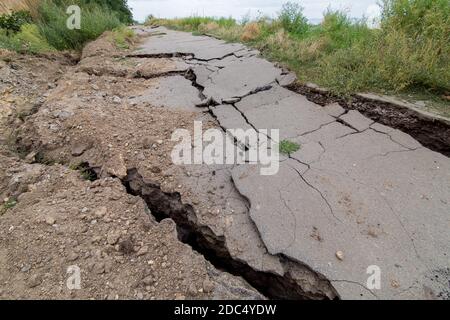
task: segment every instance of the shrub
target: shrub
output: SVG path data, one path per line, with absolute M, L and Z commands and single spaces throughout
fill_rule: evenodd
M 32 22 L 32 18 L 30 13 L 27 11 L 18 11 L 13 13 L 9 14 L 0 15 L 0 29 L 4 29 L 7 30 L 7 33 L 12 32 L 19 32 L 21 29 L 22 25 Z
M 298 3 L 294 2 L 288 2 L 283 5 L 280 13 L 278 18 L 280 22 L 282 27 L 287 31 L 295 35 L 304 35 L 308 31 L 309 27 L 308 22 L 306 18 L 303 13 L 303 8 Z
M 245 42 L 253 41 L 257 39 L 261 34 L 261 29 L 259 24 L 257 23 L 249 23 L 245 25 L 243 29 L 243 32 L 240 39 Z

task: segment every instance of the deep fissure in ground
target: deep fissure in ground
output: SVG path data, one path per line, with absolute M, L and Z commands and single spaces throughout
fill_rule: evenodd
M 136 169 L 130 169 L 126 178 L 125 177 L 122 181 L 128 192 L 133 195 L 141 197 L 146 203 L 155 219 L 159 222 L 167 218 L 171 219 L 176 223 L 178 232 L 179 240 L 189 245 L 196 251 L 202 255 L 218 269 L 243 278 L 252 286 L 269 299 L 301 300 L 310 299 L 327 299 L 326 294 L 313 294 L 304 291 L 298 283 L 287 273 L 283 276 L 278 275 L 267 272 L 257 271 L 253 269 L 245 263 L 233 259 L 227 249 L 225 243 L 226 240 L 222 237 L 215 235 L 209 227 L 199 225 L 197 219 L 194 209 L 191 205 L 183 204 L 179 193 L 166 193 L 162 191 L 158 185 L 146 182 Z

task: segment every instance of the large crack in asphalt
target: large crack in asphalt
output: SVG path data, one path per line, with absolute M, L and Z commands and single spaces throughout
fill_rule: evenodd
M 337 294 L 334 290 L 329 281 L 323 278 L 315 293 L 304 289 L 300 281 L 295 280 L 288 269 L 284 276 L 272 273 L 254 270 L 246 263 L 233 258 L 227 249 L 225 237 L 216 235 L 208 226 L 199 224 L 194 208 L 188 204 L 183 204 L 180 193 L 173 193 L 163 192 L 157 184 L 146 182 L 136 169 L 131 169 L 122 181 L 128 192 L 133 195 L 141 197 L 146 203 L 155 219 L 159 222 L 167 218 L 173 219 L 177 226 L 179 240 L 188 245 L 203 256 L 217 268 L 233 275 L 242 277 L 252 286 L 269 299 L 303 300 L 308 299 L 324 299 L 337 298 Z M 295 268 L 303 270 L 307 267 L 283 257 L 285 269 Z M 311 269 L 306 271 L 313 272 Z

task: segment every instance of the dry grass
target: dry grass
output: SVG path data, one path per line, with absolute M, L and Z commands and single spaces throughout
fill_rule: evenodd
M 259 38 L 261 34 L 261 29 L 259 24 L 255 22 L 251 23 L 250 23 L 244 26 L 243 32 L 240 39 L 242 40 L 240 41 L 248 42 L 253 41 Z
M 40 0 L 1 0 L 0 5 L 0 14 L 11 13 L 12 11 L 25 10 L 30 11 L 34 16 L 37 12 L 37 9 L 40 2 Z

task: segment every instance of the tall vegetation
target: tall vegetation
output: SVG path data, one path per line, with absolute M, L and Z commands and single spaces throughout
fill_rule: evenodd
M 430 93 L 437 97 L 450 94 L 450 0 L 383 0 L 381 4 L 382 8 L 382 15 L 379 28 L 369 28 L 365 19 L 351 19 L 346 12 L 329 10 L 325 12 L 321 24 L 315 25 L 308 23 L 298 2 L 287 2 L 276 18 L 259 17 L 253 21 L 223 23 L 220 19 L 200 17 L 170 20 L 151 19 L 146 23 L 164 25 L 174 28 L 202 33 L 210 33 L 229 41 L 242 41 L 261 50 L 266 57 L 281 62 L 296 71 L 301 80 L 314 82 L 340 93 L 349 93 L 366 90 L 395 93 L 412 92 Z
M 18 51 L 35 52 L 39 52 L 51 50 L 80 50 L 86 42 L 95 39 L 107 30 L 112 30 L 120 27 L 126 24 L 132 23 L 132 15 L 126 0 L 43 0 L 36 3 L 35 7 L 29 9 L 33 11 L 33 17 L 27 11 L 20 11 L 10 14 L 0 15 L 0 48 L 4 48 Z M 67 23 L 68 15 L 66 11 L 70 5 L 78 5 L 81 9 L 81 28 L 72 30 L 67 27 Z
M 128 5 L 126 0 L 77 0 L 77 4 L 83 7 L 86 6 L 92 8 L 93 6 L 100 7 L 108 12 L 113 12 L 122 23 L 127 24 L 133 24 L 133 16 L 131 10 Z M 59 6 L 74 4 L 74 1 L 67 2 L 67 0 L 53 0 L 53 2 Z
M 41 33 L 47 40 L 50 45 L 59 50 L 74 49 L 81 49 L 86 42 L 96 38 L 102 34 L 105 30 L 111 30 L 120 26 L 121 22 L 115 13 L 110 10 L 95 4 L 85 4 L 83 0 L 78 0 L 78 5 L 82 8 L 81 17 L 81 28 L 72 30 L 67 27 L 67 18 L 66 9 L 69 5 L 77 2 L 72 0 L 69 1 L 65 0 L 54 2 L 55 1 L 44 0 L 39 9 L 39 17 L 37 24 Z

